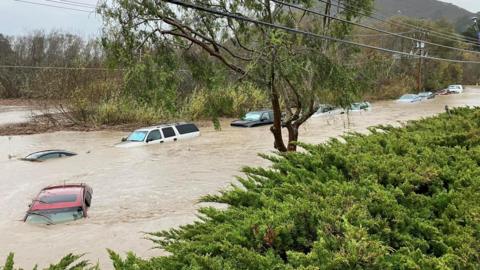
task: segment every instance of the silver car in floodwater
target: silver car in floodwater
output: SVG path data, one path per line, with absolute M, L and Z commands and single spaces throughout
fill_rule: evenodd
M 134 131 L 127 137 L 122 139 L 121 143 L 114 145 L 117 147 L 126 148 L 145 145 L 149 145 L 170 142 L 198 137 L 200 135 L 200 131 L 196 125 L 192 123 L 177 123 L 173 124 L 166 124 L 142 128 Z
M 420 96 L 415 94 L 406 94 L 402 96 L 396 101 L 399 103 L 413 103 L 422 101 L 424 99 Z

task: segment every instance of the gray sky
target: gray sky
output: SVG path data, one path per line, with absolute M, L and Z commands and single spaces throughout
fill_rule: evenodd
M 62 30 L 78 34 L 85 37 L 98 36 L 100 32 L 101 20 L 99 16 L 93 13 L 84 12 L 80 11 L 56 8 L 49 6 L 43 6 L 22 2 L 11 0 L 0 0 L 0 33 L 12 35 L 28 33 L 35 30 L 42 29 L 46 31 L 57 30 Z M 43 0 L 24 0 L 30 2 L 42 3 L 48 5 L 56 5 L 65 6 L 61 4 L 57 4 L 58 0 L 47 1 Z M 85 3 L 86 5 L 96 5 L 97 0 L 71 0 L 72 2 Z M 69 7 L 84 10 L 94 10 L 90 7 L 82 7 L 79 5 Z
M 101 20 L 98 15 L 91 13 L 56 8 L 49 6 L 41 6 L 28 3 L 11 0 L 0 0 L 0 33 L 11 35 L 23 34 L 35 30 L 42 29 L 47 31 L 56 30 L 62 30 L 78 34 L 85 37 L 96 36 L 100 33 Z M 473 12 L 480 12 L 480 0 L 443 0 L 446 2 L 452 3 Z M 85 8 L 78 4 L 76 7 L 72 6 L 70 7 L 85 10 L 94 10 L 86 5 L 95 5 L 97 0 L 68 0 L 77 3 L 85 3 Z M 49 5 L 58 5 L 59 0 L 22 0 L 22 1 L 42 3 Z
M 480 0 L 443 0 L 441 1 L 451 3 L 475 13 L 480 12 Z M 402 0 L 398 0 L 400 1 Z

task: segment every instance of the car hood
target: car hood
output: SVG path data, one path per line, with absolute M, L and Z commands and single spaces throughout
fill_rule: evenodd
M 120 148 L 127 148 L 139 146 L 144 145 L 146 144 L 144 142 L 140 142 L 124 141 L 126 142 L 122 142 L 115 145 L 115 147 Z
M 231 121 L 231 125 L 238 126 L 246 126 L 246 125 L 258 123 L 260 121 L 254 121 L 240 120 L 236 120 L 232 122 Z

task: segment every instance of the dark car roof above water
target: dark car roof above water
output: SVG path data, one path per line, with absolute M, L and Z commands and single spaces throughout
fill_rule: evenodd
M 36 159 L 44 155 L 49 154 L 55 153 L 71 155 L 76 155 L 76 153 L 69 151 L 64 150 L 60 150 L 56 149 L 57 150 L 45 150 L 32 153 L 26 156 L 25 159 Z

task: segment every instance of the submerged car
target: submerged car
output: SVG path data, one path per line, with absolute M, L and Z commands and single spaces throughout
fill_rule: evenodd
M 93 192 L 92 188 L 85 184 L 66 184 L 64 185 L 56 185 L 43 188 L 31 203 L 27 212 L 24 218 L 24 222 L 35 224 L 46 224 L 50 225 L 72 221 L 87 217 L 88 210 L 91 205 Z
M 464 90 L 462 85 L 449 85 L 448 88 L 448 92 L 451 93 L 459 94 L 463 93 L 463 89 Z
M 355 112 L 367 111 L 371 111 L 372 109 L 372 107 L 370 103 L 368 102 L 358 102 L 356 103 L 352 103 L 348 109 L 348 111 Z
M 422 101 L 423 98 L 418 95 L 414 94 L 406 94 L 402 96 L 397 100 L 397 102 L 402 103 L 412 103 Z
M 435 94 L 432 92 L 421 92 L 417 95 L 419 96 L 423 99 L 425 100 L 427 99 L 431 99 L 435 98 Z
M 239 127 L 253 127 L 273 124 L 273 118 L 274 120 L 273 111 L 271 110 L 264 110 L 260 111 L 255 111 L 246 113 L 244 117 L 241 118 L 243 119 L 233 121 L 230 126 Z
M 311 116 L 314 117 L 320 117 L 322 116 L 334 114 L 337 109 L 338 111 L 338 108 L 332 105 L 326 104 L 320 104 L 318 110 Z
M 371 111 L 372 107 L 370 103 L 368 102 L 357 102 L 351 104 L 346 108 L 342 108 L 334 107 L 330 105 L 327 106 L 329 107 L 324 107 L 321 105 L 319 109 L 312 117 L 318 117 L 332 115 L 336 115 L 354 112 Z
M 165 124 L 138 129 L 134 131 L 127 137 L 122 139 L 122 142 L 116 145 L 116 147 L 131 147 L 145 145 L 162 143 L 167 142 L 173 142 L 179 140 L 194 138 L 199 136 L 200 132 L 198 128 L 195 124 L 191 123 L 176 123 L 174 124 Z
M 43 150 L 45 151 L 34 152 L 23 158 L 20 160 L 31 161 L 35 161 L 39 162 L 44 161 L 50 159 L 66 157 L 77 155 L 76 153 L 64 150 Z

